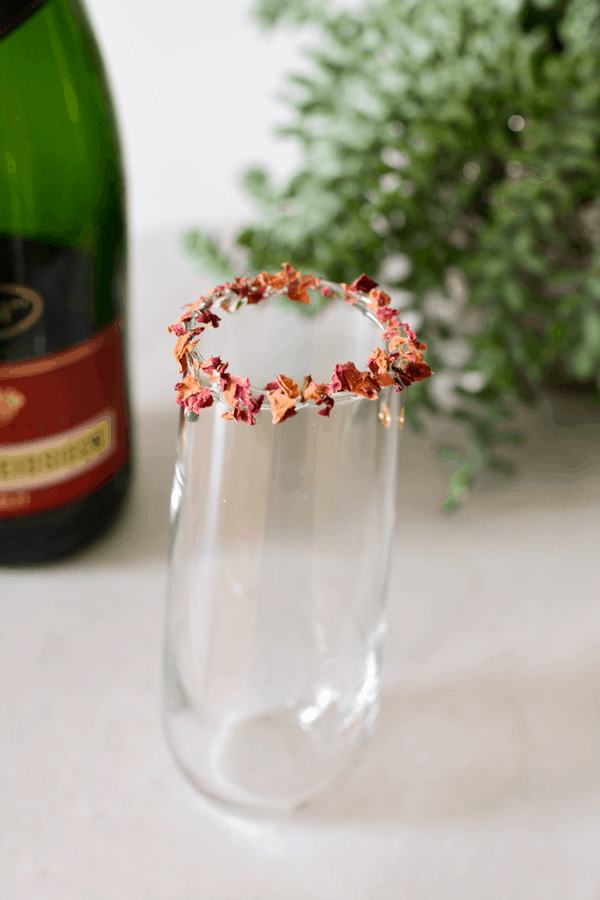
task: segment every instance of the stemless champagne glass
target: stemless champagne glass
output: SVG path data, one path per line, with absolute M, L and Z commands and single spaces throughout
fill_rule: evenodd
M 255 425 L 221 418 L 230 409 L 221 395 L 196 415 L 182 412 L 171 508 L 171 543 L 165 667 L 165 722 L 169 743 L 180 768 L 204 795 L 237 810 L 279 813 L 296 810 L 335 785 L 357 763 L 376 726 L 385 622 L 385 602 L 390 570 L 404 394 L 388 383 L 374 399 L 340 391 L 327 418 L 314 403 L 300 406 L 292 417 L 274 425 L 268 403 L 255 414 Z M 303 374 L 327 380 L 337 360 L 363 360 L 383 336 L 375 318 L 363 304 L 333 299 L 316 316 L 301 316 L 292 305 L 242 306 L 201 342 L 230 362 L 232 371 L 250 373 L 251 387 L 261 389 L 278 374 L 301 380 Z

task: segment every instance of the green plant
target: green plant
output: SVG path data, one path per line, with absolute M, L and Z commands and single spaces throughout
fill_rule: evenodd
M 411 388 L 407 414 L 412 426 L 419 427 L 419 411 L 445 415 L 465 424 L 465 448 L 446 452 L 458 465 L 444 508 L 453 509 L 481 465 L 507 469 L 510 465 L 497 456 L 497 445 L 520 438 L 501 429 L 515 401 L 528 402 L 553 372 L 576 383 L 600 383 L 600 4 L 592 0 L 373 0 L 357 10 L 333 11 L 325 0 L 259 0 L 255 13 L 266 27 L 281 21 L 316 28 L 319 40 L 307 50 L 313 72 L 289 77 L 296 91 L 286 97 L 293 120 L 279 132 L 300 142 L 304 163 L 283 187 L 275 185 L 261 168 L 247 170 L 243 183 L 256 202 L 260 218 L 237 236 L 237 243 L 249 251 L 249 271 L 278 267 L 283 260 L 332 280 L 349 282 L 364 271 L 378 279 L 428 343 L 427 360 L 437 375 Z M 217 247 L 200 255 L 205 262 L 220 260 Z

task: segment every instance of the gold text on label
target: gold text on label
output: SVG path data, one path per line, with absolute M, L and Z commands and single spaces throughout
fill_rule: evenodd
M 0 491 L 24 487 L 30 490 L 41 488 L 69 479 L 93 467 L 110 454 L 115 447 L 113 412 L 107 410 L 103 416 L 76 429 L 38 441 L 21 444 L 0 446 Z

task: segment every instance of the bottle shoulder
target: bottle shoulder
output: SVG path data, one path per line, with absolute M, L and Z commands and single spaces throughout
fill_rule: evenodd
M 122 193 L 123 185 L 117 132 L 109 93 L 95 42 L 78 5 L 62 0 L 46 0 L 43 6 L 23 24 L 0 42 L 0 83 L 3 87 L 0 108 L 0 210 L 0 231 L 24 234 L 72 234 L 71 238 L 81 242 L 95 209 L 103 204 L 107 191 Z

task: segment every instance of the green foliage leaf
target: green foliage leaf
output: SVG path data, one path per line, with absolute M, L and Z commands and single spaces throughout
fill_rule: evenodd
M 219 281 L 233 278 L 235 274 L 232 262 L 220 249 L 217 242 L 202 231 L 194 229 L 187 232 L 183 237 L 183 245 L 186 255 L 196 263 L 201 270 L 211 275 Z
M 261 167 L 255 166 L 247 169 L 242 173 L 241 182 L 242 188 L 257 201 L 267 202 L 272 199 L 273 193 L 266 170 Z
M 257 0 L 253 10 L 254 17 L 264 28 L 271 28 L 281 21 L 297 25 L 301 25 L 310 20 L 321 19 L 325 12 L 328 0 Z

